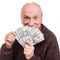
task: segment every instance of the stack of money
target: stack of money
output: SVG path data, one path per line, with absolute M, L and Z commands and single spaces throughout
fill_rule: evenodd
M 25 42 L 23 41 L 27 40 L 31 41 L 33 45 L 34 45 L 44 40 L 44 35 L 38 28 L 31 26 L 33 27 L 29 26 L 24 26 L 22 27 L 21 27 L 16 30 L 16 35 L 17 33 L 16 38 L 17 40 L 22 47 L 25 47 Z

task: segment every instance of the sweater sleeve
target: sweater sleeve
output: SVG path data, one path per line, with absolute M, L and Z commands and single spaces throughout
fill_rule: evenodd
M 4 43 L 1 48 L 0 59 L 3 60 L 13 60 L 13 48 L 6 48 L 6 45 Z
M 57 40 L 55 36 L 55 35 L 52 34 L 49 39 L 50 43 L 47 44 L 49 44 L 46 51 L 45 60 L 60 60 L 59 57 L 60 57 L 59 54 L 59 48 Z

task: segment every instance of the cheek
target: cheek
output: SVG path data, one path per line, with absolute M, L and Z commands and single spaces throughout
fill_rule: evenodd
M 35 21 L 35 25 L 36 24 L 38 25 L 42 23 L 42 20 L 37 20 L 39 21 Z
M 35 21 L 35 26 L 38 28 L 40 28 L 42 23 L 42 20 L 37 20 L 39 21 Z
M 22 24 L 25 25 L 26 25 L 30 22 L 26 20 L 22 20 Z

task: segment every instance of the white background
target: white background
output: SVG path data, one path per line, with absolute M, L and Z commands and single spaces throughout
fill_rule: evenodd
M 43 24 L 49 28 L 53 33 L 54 31 L 54 33 L 56 36 L 58 41 L 59 47 L 60 49 L 60 0 L 0 0 L 0 48 L 5 41 L 4 40 L 5 34 L 9 33 L 11 31 L 15 31 L 18 27 L 22 26 L 20 17 L 21 15 L 20 16 L 20 11 L 23 5 L 28 2 L 34 2 L 38 3 L 41 7 L 43 12 Z

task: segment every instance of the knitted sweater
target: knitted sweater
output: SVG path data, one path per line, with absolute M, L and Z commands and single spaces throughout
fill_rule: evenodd
M 57 40 L 54 34 L 47 28 L 43 25 L 42 26 L 42 30 L 41 31 L 44 35 L 45 40 L 33 46 L 35 47 L 34 54 L 31 58 L 30 60 L 60 60 L 59 57 L 60 57 L 59 54 L 59 48 Z M 5 44 L 2 45 L 1 50 L 0 56 L 0 60 L 26 60 L 26 59 L 23 53 L 24 49 L 17 41 L 16 39 L 15 42 L 16 43 L 14 43 L 12 48 L 10 49 L 6 48 Z

